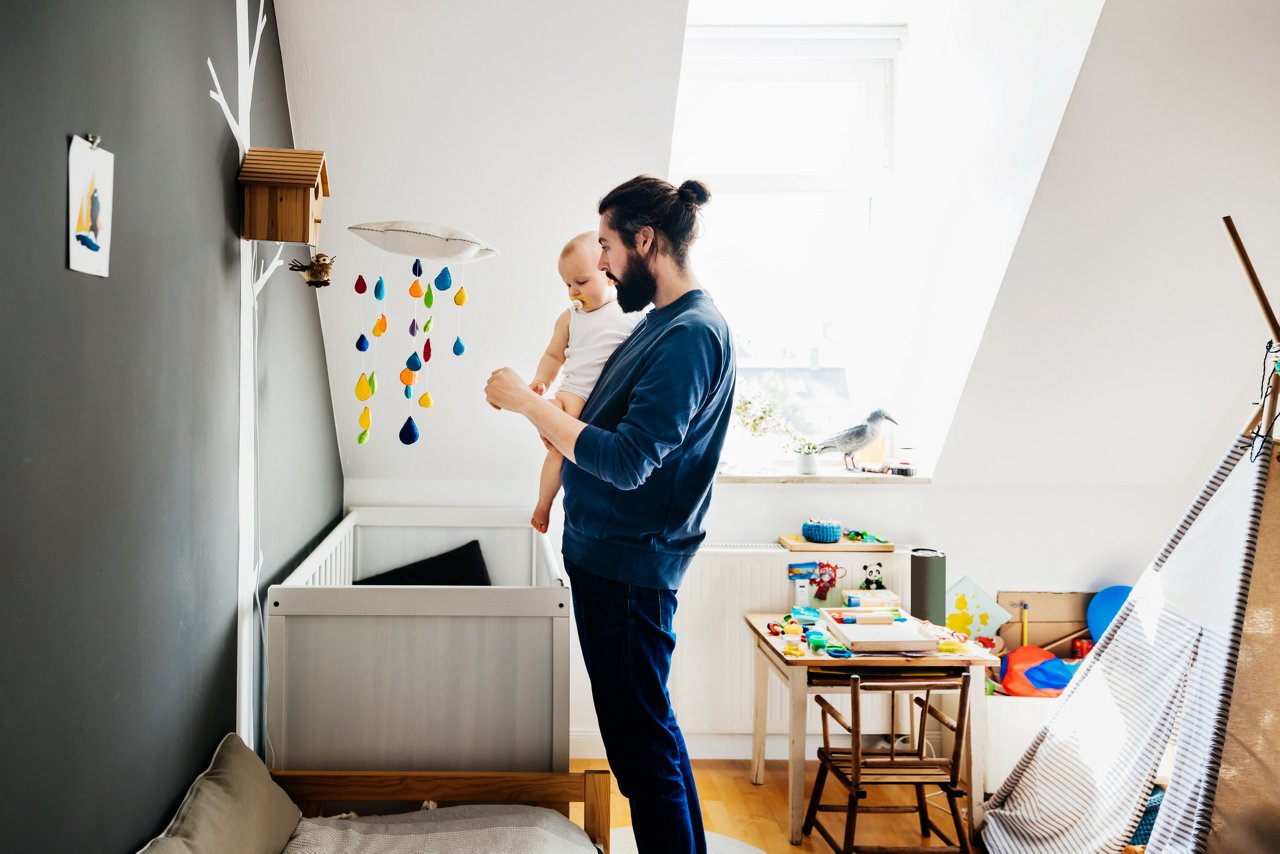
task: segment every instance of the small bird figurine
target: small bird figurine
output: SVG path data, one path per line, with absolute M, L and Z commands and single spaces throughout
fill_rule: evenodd
M 323 253 L 317 253 L 311 260 L 309 264 L 304 264 L 295 258 L 290 264 L 289 270 L 302 273 L 308 285 L 314 287 L 326 287 L 330 285 L 330 278 L 332 271 L 332 267 L 337 256 L 331 257 Z
M 882 409 L 877 409 L 870 414 L 865 422 L 861 423 L 819 443 L 819 453 L 834 450 L 842 451 L 846 470 L 860 471 L 862 469 L 853 463 L 854 454 L 874 441 L 879 436 L 884 419 L 895 424 L 899 423 Z

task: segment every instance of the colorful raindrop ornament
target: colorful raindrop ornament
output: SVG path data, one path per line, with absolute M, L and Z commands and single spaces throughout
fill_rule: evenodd
M 357 279 L 354 286 L 355 292 L 358 294 L 364 294 L 367 290 L 367 284 L 362 275 L 358 275 Z
M 376 393 L 377 389 L 377 382 L 376 371 L 374 372 L 370 372 L 368 379 L 368 383 L 371 395 Z
M 432 398 L 429 392 L 424 392 L 422 396 L 419 399 L 419 405 L 424 408 L 430 408 L 433 403 Z
M 375 285 L 374 290 L 374 295 L 377 300 L 383 300 L 385 295 L 385 288 L 383 278 L 380 276 Z
M 363 401 L 369 399 L 373 392 L 369 379 L 364 373 L 362 373 L 355 387 L 355 394 L 358 400 Z
M 407 386 L 412 385 L 416 379 L 414 371 L 407 367 L 401 371 L 399 377 L 401 383 Z
M 375 337 L 379 337 L 385 333 L 387 329 L 387 323 L 386 314 L 381 314 L 379 320 L 373 325 L 372 333 Z
M 465 287 L 461 287 L 455 295 L 454 300 L 455 305 L 460 307 L 465 305 L 467 301 L 467 297 Z
M 413 318 L 409 326 L 409 334 L 415 338 L 419 329 L 416 318 Z
M 364 444 L 368 441 L 369 435 L 369 430 L 365 428 L 357 437 L 357 442 L 360 446 Z
M 358 424 L 367 431 L 371 427 L 371 412 L 368 406 L 366 406 L 359 417 Z
M 409 416 L 399 432 L 399 437 L 401 442 L 406 445 L 414 444 L 419 438 L 419 432 L 417 427 L 412 418 Z
M 407 369 L 415 372 L 421 370 L 423 364 L 422 361 L 415 351 L 406 361 L 406 365 Z
M 425 363 L 430 361 L 432 353 L 431 340 L 428 338 L 424 343 L 422 354 L 423 362 Z
M 431 284 L 429 283 L 426 291 L 423 297 L 424 306 L 429 309 L 433 307 L 434 299 L 434 290 Z
M 415 279 L 411 285 L 408 292 L 411 297 L 415 299 L 420 298 L 424 296 L 424 291 L 419 280 Z
M 426 321 L 422 329 L 423 333 L 427 335 L 431 333 L 433 326 L 433 317 L 429 316 Z
M 453 353 L 457 356 L 461 356 L 465 351 L 465 346 L 459 336 L 453 346 Z
M 415 259 L 412 268 L 412 272 L 415 277 L 421 277 L 423 268 L 420 259 Z
M 436 289 L 443 291 L 448 290 L 452 285 L 452 277 L 448 267 L 444 267 L 439 274 L 435 277 L 434 282 Z
M 364 352 L 368 350 L 370 345 L 368 338 L 362 333 L 357 340 L 356 345 L 357 351 Z
M 406 385 L 404 388 L 404 395 L 406 399 L 411 399 L 413 393 L 412 386 Z

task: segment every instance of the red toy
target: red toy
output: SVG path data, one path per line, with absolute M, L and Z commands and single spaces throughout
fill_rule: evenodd
M 819 562 L 817 571 L 812 576 L 813 582 L 816 589 L 814 595 L 816 599 L 825 601 L 829 592 L 833 587 L 838 579 L 844 577 L 846 570 L 842 567 L 823 562 Z

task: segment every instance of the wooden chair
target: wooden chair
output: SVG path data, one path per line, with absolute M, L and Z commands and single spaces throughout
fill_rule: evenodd
M 965 796 L 959 781 L 963 743 L 967 733 L 970 676 L 966 673 L 952 677 L 863 681 L 857 675 L 850 678 L 851 723 L 825 697 L 815 697 L 822 710 L 823 746 L 818 750 L 819 768 L 802 831 L 808 836 L 815 825 L 834 850 L 844 853 L 879 851 L 924 852 L 931 854 L 948 851 L 972 854 L 968 838 L 960 817 L 959 799 Z M 920 710 L 920 721 L 914 745 L 906 749 L 898 749 L 896 733 L 891 733 L 888 749 L 862 749 L 859 698 L 861 692 L 891 693 L 891 709 L 896 692 L 923 693 L 913 699 Z M 936 833 L 948 847 L 908 846 L 904 847 L 856 846 L 854 836 L 859 811 L 867 813 L 918 813 L 921 837 Z M 870 785 L 913 785 L 916 795 L 916 806 L 859 806 Z M 957 837 L 953 844 L 929 815 L 924 786 L 937 786 L 947 797 Z M 954 734 L 954 745 L 948 757 L 926 756 L 926 737 L 930 717 Z M 844 842 L 841 846 L 817 818 L 820 811 L 847 812 Z M 934 691 L 959 691 L 959 711 L 955 721 L 928 702 Z M 820 798 L 829 773 L 848 790 L 847 805 L 820 805 Z M 831 747 L 828 721 L 833 718 L 851 737 L 850 748 Z

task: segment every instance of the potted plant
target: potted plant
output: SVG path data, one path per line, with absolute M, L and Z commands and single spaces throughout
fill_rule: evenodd
M 818 473 L 817 458 L 819 447 L 816 443 L 806 438 L 800 437 L 793 444 L 792 448 L 797 456 L 797 467 L 798 473 L 806 475 L 814 475 Z

